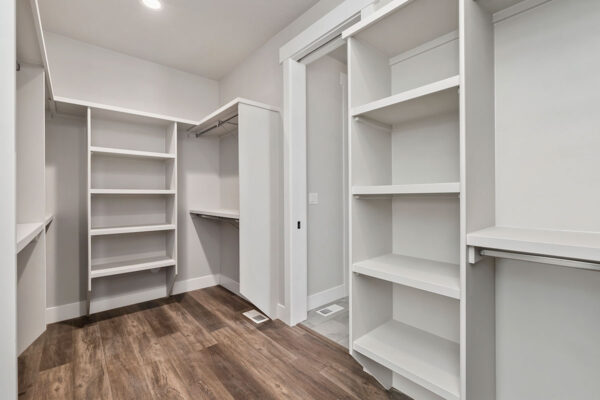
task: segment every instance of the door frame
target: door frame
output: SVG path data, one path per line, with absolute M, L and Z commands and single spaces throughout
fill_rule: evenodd
M 284 147 L 283 156 L 284 244 L 284 304 L 277 316 L 291 327 L 307 319 L 308 275 L 307 257 L 308 253 L 307 240 L 307 177 L 306 162 L 307 158 L 306 145 L 306 64 L 332 50 L 332 46 L 344 44 L 339 38 L 344 30 L 358 21 L 362 10 L 371 5 L 376 0 L 346 0 L 312 25 L 280 48 L 280 61 L 283 67 L 283 143 Z M 345 271 L 345 282 L 347 286 L 347 271 Z M 348 264 L 347 255 L 343 260 Z M 346 248 L 348 240 L 344 238 Z M 350 266 L 345 265 L 345 270 Z M 348 253 L 345 247 L 344 253 Z

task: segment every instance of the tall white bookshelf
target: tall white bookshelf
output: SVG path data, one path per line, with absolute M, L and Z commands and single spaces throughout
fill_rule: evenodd
M 461 208 L 461 173 L 459 39 L 459 0 L 395 0 L 382 6 L 343 33 L 348 40 L 350 129 L 350 207 L 351 313 L 350 330 L 352 355 L 386 387 L 393 387 L 417 399 L 461 399 L 461 368 L 460 303 L 462 295 L 460 258 Z
M 156 272 L 164 270 L 167 296 L 171 292 L 177 272 L 177 123 L 149 117 L 91 108 L 87 108 L 87 144 L 88 257 L 88 312 L 93 295 L 93 282 L 98 279 L 149 270 Z

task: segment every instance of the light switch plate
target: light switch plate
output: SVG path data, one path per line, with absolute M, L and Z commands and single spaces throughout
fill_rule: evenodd
M 308 196 L 308 200 L 309 204 L 318 204 L 319 202 L 318 197 L 318 193 L 309 193 Z

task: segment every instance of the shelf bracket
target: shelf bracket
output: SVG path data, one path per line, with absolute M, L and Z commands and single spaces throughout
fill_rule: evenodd
M 483 259 L 483 257 L 478 248 L 473 246 L 468 246 L 468 260 L 470 264 L 476 264 Z

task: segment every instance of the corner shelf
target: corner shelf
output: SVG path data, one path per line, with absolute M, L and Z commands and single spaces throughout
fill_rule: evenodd
M 354 350 L 438 395 L 445 399 L 460 400 L 459 361 L 459 344 L 394 320 L 390 320 L 354 341 L 353 346 Z
M 164 256 L 162 257 L 156 257 L 134 260 L 123 262 L 118 262 L 99 264 L 92 264 L 91 269 L 91 279 L 96 278 L 117 275 L 146 270 L 165 267 L 173 266 L 177 263 L 174 259 Z
M 175 154 L 154 152 L 143 151 L 114 148 L 103 147 L 97 146 L 90 146 L 90 151 L 92 154 L 96 154 L 114 156 L 137 158 L 164 159 L 167 160 L 172 160 L 176 158 Z
M 176 190 L 151 189 L 90 189 L 90 194 L 93 195 L 172 195 L 176 194 Z
M 351 111 L 352 117 L 360 117 L 364 118 L 388 125 L 393 125 L 411 120 L 418 119 L 451 111 L 458 110 L 459 104 L 459 96 L 458 89 L 460 81 L 459 75 L 448 78 L 410 90 L 400 93 L 353 108 Z
M 456 194 L 460 193 L 460 182 L 451 182 L 449 183 L 414 184 L 398 185 L 352 186 L 352 194 L 356 196 L 383 195 L 421 194 Z
M 467 245 L 477 247 L 499 250 L 542 255 L 554 257 L 567 258 L 590 261 L 600 263 L 600 232 L 588 232 L 530 229 L 494 226 L 467 234 Z
M 190 214 L 201 216 L 206 216 L 219 218 L 239 220 L 240 216 L 239 210 L 227 209 L 196 209 L 190 210 Z
M 140 233 L 145 232 L 168 231 L 176 229 L 176 225 L 172 224 L 148 224 L 150 225 L 127 226 L 114 227 L 98 228 L 94 228 L 90 229 L 90 235 L 93 236 L 112 235 L 117 234 Z
M 411 287 L 456 299 L 460 299 L 460 286 L 459 265 L 431 260 L 395 254 L 390 254 L 392 253 L 358 262 L 353 265 L 353 272 L 402 285 Z
M 30 243 L 41 233 L 45 226 L 45 222 L 37 222 L 35 223 L 29 223 L 17 224 L 17 229 L 16 240 L 17 238 L 16 248 L 17 254 L 22 250 Z

